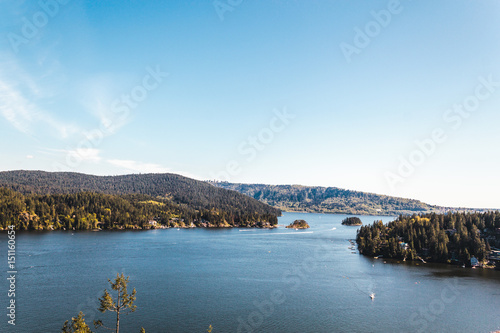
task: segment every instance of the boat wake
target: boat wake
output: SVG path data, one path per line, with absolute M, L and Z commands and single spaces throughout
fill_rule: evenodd
M 366 292 L 359 287 L 356 282 L 355 282 L 350 278 L 347 276 L 342 276 L 342 277 L 347 279 L 352 285 L 360 294 L 366 295 L 372 299 L 372 301 L 375 297 L 375 293 L 371 292 L 371 293 Z
M 315 233 L 312 231 L 305 231 L 301 232 L 297 232 L 299 233 L 294 232 L 290 232 L 274 233 L 259 233 L 255 234 L 255 236 L 260 235 L 295 235 L 310 234 Z

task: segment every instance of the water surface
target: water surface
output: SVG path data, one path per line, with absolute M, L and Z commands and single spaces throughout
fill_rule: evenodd
M 350 248 L 349 239 L 355 239 L 357 227 L 342 226 L 341 221 L 346 215 L 287 213 L 278 220 L 282 226 L 296 219 L 305 219 L 312 227 L 306 230 L 214 229 L 196 229 L 107 232 L 55 232 L 18 234 L 18 275 L 16 299 L 17 305 L 17 326 L 9 326 L 4 313 L 0 332 L 59 332 L 63 323 L 81 310 L 86 314 L 87 322 L 99 318 L 112 325 L 112 318 L 98 313 L 97 299 L 108 286 L 106 281 L 120 271 L 130 276 L 130 285 L 137 289 L 137 312 L 122 317 L 121 333 L 138 332 L 142 325 L 149 332 L 205 332 L 211 324 L 214 332 L 490 332 L 500 328 L 500 272 L 480 269 L 475 270 L 443 265 L 407 263 L 363 257 Z M 390 217 L 361 216 L 363 223 L 371 223 L 378 218 L 388 223 Z M 2 278 L 3 306 L 7 306 L 7 280 Z M 2 234 L 0 245 L 6 257 L 6 235 Z

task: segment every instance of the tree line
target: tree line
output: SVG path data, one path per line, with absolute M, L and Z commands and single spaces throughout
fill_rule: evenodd
M 173 227 L 182 227 L 187 226 L 206 227 L 239 226 L 243 227 L 260 226 L 273 226 L 277 224 L 277 215 L 269 212 L 265 209 L 254 211 L 241 208 L 228 206 L 224 209 L 214 207 L 197 209 L 185 204 L 179 204 L 165 198 L 157 198 L 140 194 L 132 194 L 114 195 L 101 193 L 83 192 L 64 194 L 49 194 L 45 195 L 31 194 L 26 195 L 8 188 L 0 188 L 0 228 L 5 229 L 10 225 L 14 225 L 19 230 L 38 230 L 73 229 L 78 230 L 107 229 L 149 228 L 158 225 Z M 155 225 L 149 222 L 155 220 Z
M 380 221 L 376 221 L 371 225 L 363 226 L 358 230 L 356 240 L 360 253 L 369 256 L 376 256 L 383 255 L 383 257 L 414 260 L 420 257 L 433 262 L 469 264 L 472 255 L 480 261 L 485 260 L 492 247 L 500 247 L 500 236 L 497 231 L 500 226 L 500 212 L 471 213 L 425 214 L 406 216 L 400 215 L 395 221 L 385 224 Z
M 116 195 L 129 195 L 133 194 L 149 196 L 155 198 L 167 199 L 171 202 L 179 205 L 202 211 L 211 211 L 226 212 L 236 215 L 254 213 L 258 214 L 281 215 L 281 211 L 240 193 L 220 188 L 204 182 L 174 174 L 136 174 L 117 176 L 97 176 L 78 173 L 64 172 L 20 171 L 0 172 L 0 187 L 6 187 L 26 195 L 75 194 L 83 191 L 96 193 Z
M 429 213 L 444 208 L 429 205 L 417 200 L 407 199 L 331 187 L 320 187 L 292 185 L 241 184 L 224 182 L 212 182 L 215 186 L 240 192 L 260 201 L 287 211 L 303 211 L 321 213 L 326 213 L 376 215 L 389 215 L 423 213 Z

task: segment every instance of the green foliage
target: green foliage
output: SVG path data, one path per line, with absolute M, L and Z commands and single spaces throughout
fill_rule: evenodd
M 78 316 L 71 319 L 71 323 L 68 321 L 65 322 L 63 327 L 62 330 L 63 333 L 93 333 L 85 322 L 84 318 L 84 314 L 81 312 L 79 312 Z
M 134 303 L 136 299 L 136 292 L 135 287 L 130 295 L 127 290 L 129 281 L 129 277 L 125 278 L 123 272 L 120 276 L 118 273 L 114 281 L 108 280 L 111 286 L 112 290 L 116 292 L 116 300 L 111 296 L 107 290 L 104 290 L 103 297 L 99 298 L 100 306 L 98 310 L 104 314 L 106 311 L 115 312 L 117 316 L 115 333 L 119 333 L 120 314 L 127 314 L 135 311 L 136 307 Z M 104 326 L 101 320 L 94 321 L 95 328 L 104 327 Z
M 108 280 L 113 291 L 116 291 L 116 302 L 105 288 L 103 296 L 99 298 L 100 306 L 98 310 L 103 313 L 107 311 L 115 312 L 117 315 L 116 328 L 112 329 L 104 326 L 101 320 L 94 321 L 94 325 L 98 328 L 102 327 L 108 330 L 119 333 L 120 317 L 120 313 L 124 313 L 127 314 L 136 310 L 136 306 L 134 305 L 136 292 L 135 287 L 130 295 L 127 290 L 129 281 L 129 277 L 125 278 L 123 272 L 122 274 L 117 274 L 115 281 Z M 79 312 L 78 316 L 71 319 L 71 322 L 66 321 L 62 329 L 62 333 L 93 333 L 85 322 L 83 313 Z M 141 327 L 140 333 L 146 333 L 145 329 Z
M 172 202 L 181 205 L 186 205 L 197 210 L 208 210 L 227 211 L 235 214 L 239 212 L 279 215 L 281 211 L 236 192 L 222 189 L 200 181 L 173 174 L 138 174 L 118 176 L 95 176 L 76 173 L 62 172 L 22 171 L 0 172 L 0 186 L 8 187 L 23 194 L 66 194 L 77 193 L 82 191 L 117 195 L 138 194 L 153 197 L 145 200 L 155 200 L 154 198 L 168 199 Z
M 306 221 L 304 220 L 295 220 L 294 222 L 287 226 L 285 227 L 288 228 L 294 228 L 303 229 L 308 228 L 310 227 Z
M 362 225 L 362 221 L 357 217 L 347 217 L 342 221 L 342 225 L 355 226 Z
M 369 193 L 346 190 L 333 187 L 315 187 L 292 185 L 238 184 L 223 182 L 214 182 L 213 184 L 222 188 L 237 191 L 260 201 L 281 209 L 285 211 L 302 211 L 322 213 L 356 214 L 371 215 L 391 215 L 421 213 L 426 213 L 438 210 L 444 210 L 444 208 L 429 205 L 416 200 L 405 199 Z
M 495 231 L 500 224 L 500 211 L 481 213 L 470 213 L 426 214 L 407 216 L 400 215 L 396 220 L 385 225 L 380 221 L 376 221 L 372 225 L 362 226 L 358 231 L 356 239 L 360 253 L 370 256 L 382 256 L 392 258 L 406 258 L 412 260 L 424 257 L 429 261 L 442 262 L 469 263 L 471 256 L 475 256 L 480 262 L 486 258 L 490 245 L 500 246 L 500 237 Z
M 0 183 L 10 188 L 0 188 L 0 227 L 4 229 L 9 225 L 14 224 L 18 230 L 39 230 L 72 229 L 78 230 L 144 228 L 155 227 L 148 222 L 153 220 L 161 226 L 177 227 L 182 226 L 215 227 L 244 226 L 272 226 L 277 224 L 277 217 L 281 211 L 235 192 L 221 189 L 205 183 L 174 175 L 140 175 L 120 176 L 119 181 L 113 177 L 100 177 L 76 174 L 21 171 L 19 172 L 0 172 Z M 147 182 L 151 182 L 151 190 L 146 192 Z M 163 196 L 152 196 L 163 192 Z M 134 191 L 150 193 L 129 193 Z

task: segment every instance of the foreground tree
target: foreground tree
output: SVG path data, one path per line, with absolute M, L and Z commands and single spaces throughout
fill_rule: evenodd
M 136 292 L 135 287 L 130 295 L 128 293 L 127 288 L 129 281 L 129 277 L 125 278 L 123 272 L 120 276 L 118 272 L 115 281 L 108 280 L 113 291 L 117 293 L 115 301 L 109 292 L 105 288 L 103 296 L 99 298 L 100 306 L 98 310 L 103 313 L 107 311 L 116 312 L 116 328 L 114 332 L 119 333 L 120 314 L 127 314 L 135 311 L 137 307 L 133 304 L 136 299 Z M 104 326 L 101 320 L 94 321 L 95 328 L 103 327 L 109 329 L 111 329 Z
M 85 322 L 84 318 L 84 314 L 81 312 L 79 312 L 78 316 L 71 319 L 71 323 L 68 321 L 65 322 L 63 327 L 62 330 L 63 333 L 93 333 Z

